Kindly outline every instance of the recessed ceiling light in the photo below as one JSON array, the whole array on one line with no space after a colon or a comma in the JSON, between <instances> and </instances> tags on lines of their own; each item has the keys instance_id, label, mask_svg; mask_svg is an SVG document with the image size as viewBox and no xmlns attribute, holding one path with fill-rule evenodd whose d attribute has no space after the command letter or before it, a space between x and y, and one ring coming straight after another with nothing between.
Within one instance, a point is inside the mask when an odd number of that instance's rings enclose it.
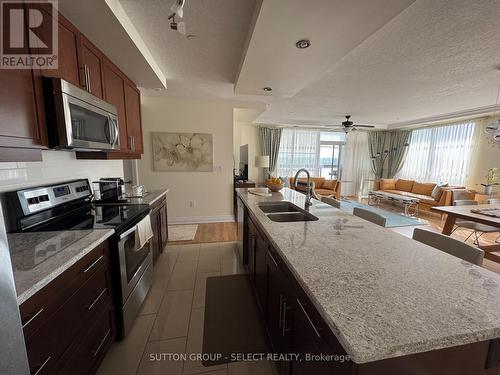
<instances>
[{"instance_id":1,"label":"recessed ceiling light","mask_svg":"<svg viewBox=\"0 0 500 375\"><path fill-rule=\"evenodd\" d=\"M189 40L191 40L196 38L197 36L194 34L189 34L185 37Z\"/></svg>"},{"instance_id":2,"label":"recessed ceiling light","mask_svg":"<svg viewBox=\"0 0 500 375\"><path fill-rule=\"evenodd\" d=\"M306 39L303 39L296 42L296 47L299 49L305 49L311 46L311 44L310 40Z\"/></svg>"},{"instance_id":3,"label":"recessed ceiling light","mask_svg":"<svg viewBox=\"0 0 500 375\"><path fill-rule=\"evenodd\" d=\"M272 90L272 88L270 87L264 87L263 90L267 92L271 92Z\"/></svg>"}]
</instances>

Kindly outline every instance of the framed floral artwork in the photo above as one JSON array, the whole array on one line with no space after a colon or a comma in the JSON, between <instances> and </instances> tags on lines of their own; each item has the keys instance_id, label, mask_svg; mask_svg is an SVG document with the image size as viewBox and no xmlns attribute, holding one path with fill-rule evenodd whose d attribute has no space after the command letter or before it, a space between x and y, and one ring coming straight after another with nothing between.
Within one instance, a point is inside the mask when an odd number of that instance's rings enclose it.
<instances>
[{"instance_id":1,"label":"framed floral artwork","mask_svg":"<svg viewBox=\"0 0 500 375\"><path fill-rule=\"evenodd\" d=\"M160 133L152 133L153 155L153 171L179 171L202 172L209 172L213 171L213 135L204 133L171 133L164 132Z\"/></svg>"}]
</instances>

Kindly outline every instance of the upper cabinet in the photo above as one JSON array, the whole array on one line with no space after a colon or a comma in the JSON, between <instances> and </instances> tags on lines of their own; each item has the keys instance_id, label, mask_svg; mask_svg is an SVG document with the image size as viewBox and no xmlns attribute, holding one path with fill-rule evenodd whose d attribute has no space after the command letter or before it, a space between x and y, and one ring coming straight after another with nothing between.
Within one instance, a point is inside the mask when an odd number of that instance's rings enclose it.
<instances>
[{"instance_id":1,"label":"upper cabinet","mask_svg":"<svg viewBox=\"0 0 500 375\"><path fill-rule=\"evenodd\" d=\"M103 54L89 41L83 37L81 39L81 54L80 52L81 60L80 69L82 73L83 80L82 85L83 88L92 94L102 99L104 98L103 89Z\"/></svg>"},{"instance_id":2,"label":"upper cabinet","mask_svg":"<svg viewBox=\"0 0 500 375\"><path fill-rule=\"evenodd\" d=\"M78 61L78 50L80 35L77 29L72 26L64 17L60 16L58 18L58 69L46 69L41 71L44 76L61 78L77 86L81 87L81 74ZM51 33L51 29L43 29L43 32Z\"/></svg>"},{"instance_id":3,"label":"upper cabinet","mask_svg":"<svg viewBox=\"0 0 500 375\"><path fill-rule=\"evenodd\" d=\"M131 142L131 152L142 154L143 152L142 128L140 106L140 91L132 84L126 81L125 86L125 97L127 124L127 135Z\"/></svg>"},{"instance_id":4,"label":"upper cabinet","mask_svg":"<svg viewBox=\"0 0 500 375\"><path fill-rule=\"evenodd\" d=\"M48 147L46 124L43 97L42 76L61 78L112 104L117 108L120 137L120 151L88 152L77 152L77 158L94 159L129 159L140 158L143 151L140 98L140 93L135 84L65 18L59 14L58 21L58 69L30 70L10 70L0 69L0 161L22 161L41 160L41 149ZM51 33L50 27L39 31L43 33ZM46 8L46 15L50 15L51 9ZM32 48L31 53L37 53Z\"/></svg>"}]
</instances>

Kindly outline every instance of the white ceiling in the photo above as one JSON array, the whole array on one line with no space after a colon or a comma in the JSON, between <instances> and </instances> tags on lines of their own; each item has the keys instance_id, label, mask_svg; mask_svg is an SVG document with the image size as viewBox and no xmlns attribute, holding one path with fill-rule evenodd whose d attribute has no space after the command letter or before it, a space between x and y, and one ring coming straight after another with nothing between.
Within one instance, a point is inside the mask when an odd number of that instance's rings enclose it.
<instances>
[{"instance_id":1,"label":"white ceiling","mask_svg":"<svg viewBox=\"0 0 500 375\"><path fill-rule=\"evenodd\" d=\"M416 0L383 0L384 6L380 6L381 2L370 0L317 0L313 1L295 0L273 0L262 3L235 87L235 93L242 94L264 95L263 87L272 87L272 97L291 97L323 74L350 51ZM312 45L306 49L295 48L296 42L303 39L311 40Z\"/></svg>"},{"instance_id":2,"label":"white ceiling","mask_svg":"<svg viewBox=\"0 0 500 375\"><path fill-rule=\"evenodd\" d=\"M500 66L500 8L498 0L417 0L340 59L324 62L328 67L325 73L316 65L317 77L289 99L271 96L234 94L234 87L241 62L244 58L247 36L275 33L277 25L268 24L259 29L259 17L267 17L265 13L257 13L255 33L249 35L255 6L255 0L186 0L185 19L189 32L198 36L192 41L170 30L167 19L172 0L119 0L167 78L168 86L165 95L238 100L262 101L269 104L256 121L264 123L317 125L339 124L345 114L352 114L355 122L380 125L412 123L421 119L449 113L461 112L494 104L497 86L500 80L494 69ZM306 4L313 4L308 19L313 30L323 24L314 22L315 14L320 20L323 0L307 0ZM304 15L287 13L287 17L279 21L291 29ZM348 27L357 30L372 18L361 13ZM283 0L264 0L261 11L266 12L266 3L272 4ZM394 0L377 0L378 5L394 4ZM291 73L288 78L292 87L296 78ZM313 47L316 41L311 38ZM296 50L292 44L289 49Z\"/></svg>"}]
</instances>

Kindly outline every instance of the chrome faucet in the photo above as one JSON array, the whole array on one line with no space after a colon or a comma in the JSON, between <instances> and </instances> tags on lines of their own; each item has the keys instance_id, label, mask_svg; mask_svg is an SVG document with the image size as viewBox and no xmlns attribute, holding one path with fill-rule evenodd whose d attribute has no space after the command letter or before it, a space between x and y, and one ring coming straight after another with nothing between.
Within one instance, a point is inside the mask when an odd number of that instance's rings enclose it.
<instances>
[{"instance_id":1,"label":"chrome faucet","mask_svg":"<svg viewBox=\"0 0 500 375\"><path fill-rule=\"evenodd\" d=\"M294 181L294 188L296 191L298 182L298 177L300 173L305 172L307 176L307 180L306 185L307 183L306 190L306 194L305 207L307 210L308 206L312 206L311 199L312 189L311 182L311 178L310 174L308 170L304 168L298 170L295 176Z\"/></svg>"}]
</instances>

